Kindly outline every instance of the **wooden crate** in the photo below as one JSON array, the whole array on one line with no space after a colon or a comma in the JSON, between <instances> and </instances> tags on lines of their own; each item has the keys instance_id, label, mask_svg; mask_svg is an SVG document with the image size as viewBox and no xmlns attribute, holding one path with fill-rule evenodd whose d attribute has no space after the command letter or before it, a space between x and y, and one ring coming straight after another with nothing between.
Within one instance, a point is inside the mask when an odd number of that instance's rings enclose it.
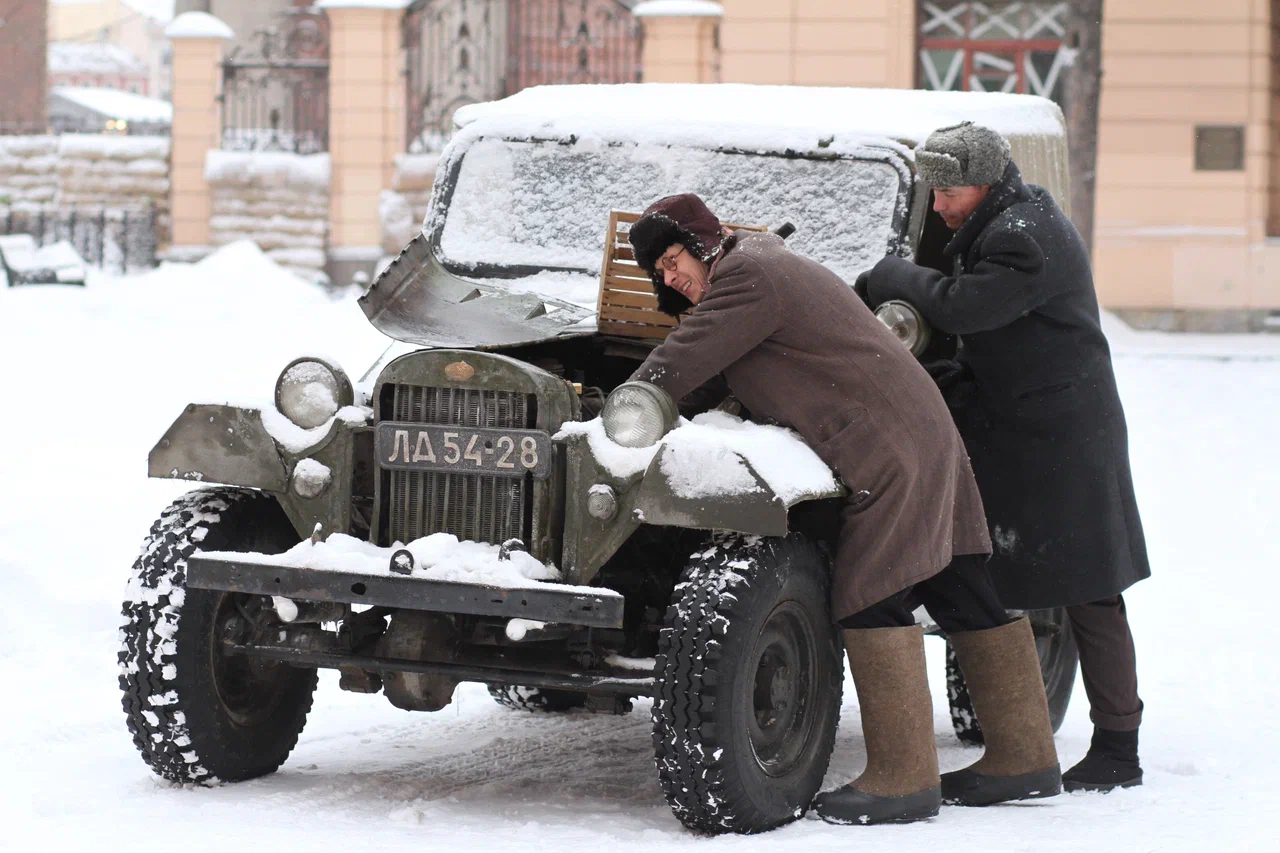
<instances>
[{"instance_id":1,"label":"wooden crate","mask_svg":"<svg viewBox=\"0 0 1280 853\"><path fill-rule=\"evenodd\" d=\"M598 329L603 334L663 340L678 324L677 320L659 311L652 282L647 274L637 266L628 237L629 227L641 218L641 213L613 210L610 214L601 273L601 284L598 305ZM726 224L732 230L766 231L766 226Z\"/></svg>"}]
</instances>

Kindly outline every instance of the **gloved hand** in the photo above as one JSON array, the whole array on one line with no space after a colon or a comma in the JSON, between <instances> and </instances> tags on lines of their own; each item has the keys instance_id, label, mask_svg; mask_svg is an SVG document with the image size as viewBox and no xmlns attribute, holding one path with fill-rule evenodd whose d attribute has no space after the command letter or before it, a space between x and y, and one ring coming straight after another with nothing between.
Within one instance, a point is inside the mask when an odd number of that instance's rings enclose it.
<instances>
[{"instance_id":1,"label":"gloved hand","mask_svg":"<svg viewBox=\"0 0 1280 853\"><path fill-rule=\"evenodd\" d=\"M869 295L869 288L871 273L869 269L859 274L854 285L854 291L864 303L871 307Z\"/></svg>"},{"instance_id":2,"label":"gloved hand","mask_svg":"<svg viewBox=\"0 0 1280 853\"><path fill-rule=\"evenodd\" d=\"M936 384L949 408L953 413L969 404L976 391L976 383L971 369L955 360L949 359L940 359L922 364Z\"/></svg>"}]
</instances>

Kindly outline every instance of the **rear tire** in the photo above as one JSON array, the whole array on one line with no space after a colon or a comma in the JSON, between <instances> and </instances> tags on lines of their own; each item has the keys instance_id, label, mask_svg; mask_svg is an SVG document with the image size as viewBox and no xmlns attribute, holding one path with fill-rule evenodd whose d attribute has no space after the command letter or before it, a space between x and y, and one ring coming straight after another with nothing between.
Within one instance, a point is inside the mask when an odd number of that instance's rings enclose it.
<instances>
[{"instance_id":1,"label":"rear tire","mask_svg":"<svg viewBox=\"0 0 1280 853\"><path fill-rule=\"evenodd\" d=\"M1046 689L1052 729L1056 733L1062 724L1072 695L1079 657L1076 643L1065 608L1026 611L1032 623L1053 626L1054 632L1042 637L1037 630L1036 645ZM946 677L948 697L953 728L958 739L965 745L979 746L984 744L983 736L961 671L953 649L948 641L946 656Z\"/></svg>"},{"instance_id":2,"label":"rear tire","mask_svg":"<svg viewBox=\"0 0 1280 853\"><path fill-rule=\"evenodd\" d=\"M170 505L155 523L134 566L123 607L119 682L127 724L143 760L161 777L172 782L208 784L249 779L276 771L292 750L305 723L317 682L317 670L223 654L217 630L231 611L245 610L258 619L273 615L261 611L262 597L185 588L187 560L195 550L244 550L278 554L297 542L296 534L274 498L252 489L215 488L189 492Z\"/></svg>"},{"instance_id":3,"label":"rear tire","mask_svg":"<svg viewBox=\"0 0 1280 853\"><path fill-rule=\"evenodd\" d=\"M551 690L536 688L490 684L488 688L489 694L498 705L515 710L537 713L562 713L584 708L586 703L586 695L567 691Z\"/></svg>"},{"instance_id":4,"label":"rear tire","mask_svg":"<svg viewBox=\"0 0 1280 853\"><path fill-rule=\"evenodd\" d=\"M674 593L659 639L653 712L655 759L663 792L676 817L689 829L710 833L753 833L771 829L803 816L820 787L830 759L841 705L843 662L838 632L829 618L827 559L816 545L795 534L781 539L732 534L718 537L707 550L694 555Z\"/></svg>"}]
</instances>

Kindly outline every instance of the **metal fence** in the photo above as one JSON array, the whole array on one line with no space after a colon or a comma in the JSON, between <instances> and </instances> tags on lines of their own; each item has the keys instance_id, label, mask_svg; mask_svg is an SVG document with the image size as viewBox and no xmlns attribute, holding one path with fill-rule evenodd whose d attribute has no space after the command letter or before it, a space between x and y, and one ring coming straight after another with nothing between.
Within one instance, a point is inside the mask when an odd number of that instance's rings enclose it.
<instances>
[{"instance_id":1,"label":"metal fence","mask_svg":"<svg viewBox=\"0 0 1280 853\"><path fill-rule=\"evenodd\" d=\"M463 105L509 96L527 87L544 84L640 82L642 29L630 11L636 0L416 0L407 7L401 26L406 65L406 141L409 152L440 150L451 131L454 112Z\"/></svg>"},{"instance_id":2,"label":"metal fence","mask_svg":"<svg viewBox=\"0 0 1280 853\"><path fill-rule=\"evenodd\" d=\"M291 9L283 15L278 26L256 31L251 50L236 49L222 62L222 121L221 148L233 150L275 150L307 154L328 151L329 129L329 22L323 11L308 7Z\"/></svg>"},{"instance_id":3,"label":"metal fence","mask_svg":"<svg viewBox=\"0 0 1280 853\"><path fill-rule=\"evenodd\" d=\"M40 246L66 240L87 263L111 272L121 273L153 267L157 264L157 237L158 213L155 205L125 207L71 206L67 207L0 205L0 235L30 234Z\"/></svg>"}]
</instances>

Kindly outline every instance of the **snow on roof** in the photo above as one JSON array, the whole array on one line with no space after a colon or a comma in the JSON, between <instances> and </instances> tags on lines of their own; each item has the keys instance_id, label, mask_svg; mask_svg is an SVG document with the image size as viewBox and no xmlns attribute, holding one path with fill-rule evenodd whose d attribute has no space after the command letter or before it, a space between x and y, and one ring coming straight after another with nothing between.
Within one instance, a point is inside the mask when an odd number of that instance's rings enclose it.
<instances>
[{"instance_id":1,"label":"snow on roof","mask_svg":"<svg viewBox=\"0 0 1280 853\"><path fill-rule=\"evenodd\" d=\"M165 36L170 39L181 38L211 38L234 39L234 33L230 27L218 18L205 12L195 11L189 11L178 15L165 29Z\"/></svg>"},{"instance_id":2,"label":"snow on roof","mask_svg":"<svg viewBox=\"0 0 1280 853\"><path fill-rule=\"evenodd\" d=\"M109 43L57 41L48 44L48 72L53 73L147 73L147 65L135 55L123 47Z\"/></svg>"},{"instance_id":3,"label":"snow on roof","mask_svg":"<svg viewBox=\"0 0 1280 853\"><path fill-rule=\"evenodd\" d=\"M721 3L704 0L649 0L634 7L633 14L637 17L661 16L672 17L723 17L723 7Z\"/></svg>"},{"instance_id":4,"label":"snow on roof","mask_svg":"<svg viewBox=\"0 0 1280 853\"><path fill-rule=\"evenodd\" d=\"M988 126L1008 136L1040 135L1065 136L1062 113L1055 103L1039 96L996 93L725 84L621 84L545 86L532 87L502 100L466 106L456 112L455 123L476 132L559 138L594 136L605 140L778 151L843 150L870 136L919 144L935 129L967 120Z\"/></svg>"},{"instance_id":5,"label":"snow on roof","mask_svg":"<svg viewBox=\"0 0 1280 853\"><path fill-rule=\"evenodd\" d=\"M109 118L140 122L172 123L173 105L166 101L114 89L91 87L58 86L53 88L50 94L58 96Z\"/></svg>"}]
</instances>

